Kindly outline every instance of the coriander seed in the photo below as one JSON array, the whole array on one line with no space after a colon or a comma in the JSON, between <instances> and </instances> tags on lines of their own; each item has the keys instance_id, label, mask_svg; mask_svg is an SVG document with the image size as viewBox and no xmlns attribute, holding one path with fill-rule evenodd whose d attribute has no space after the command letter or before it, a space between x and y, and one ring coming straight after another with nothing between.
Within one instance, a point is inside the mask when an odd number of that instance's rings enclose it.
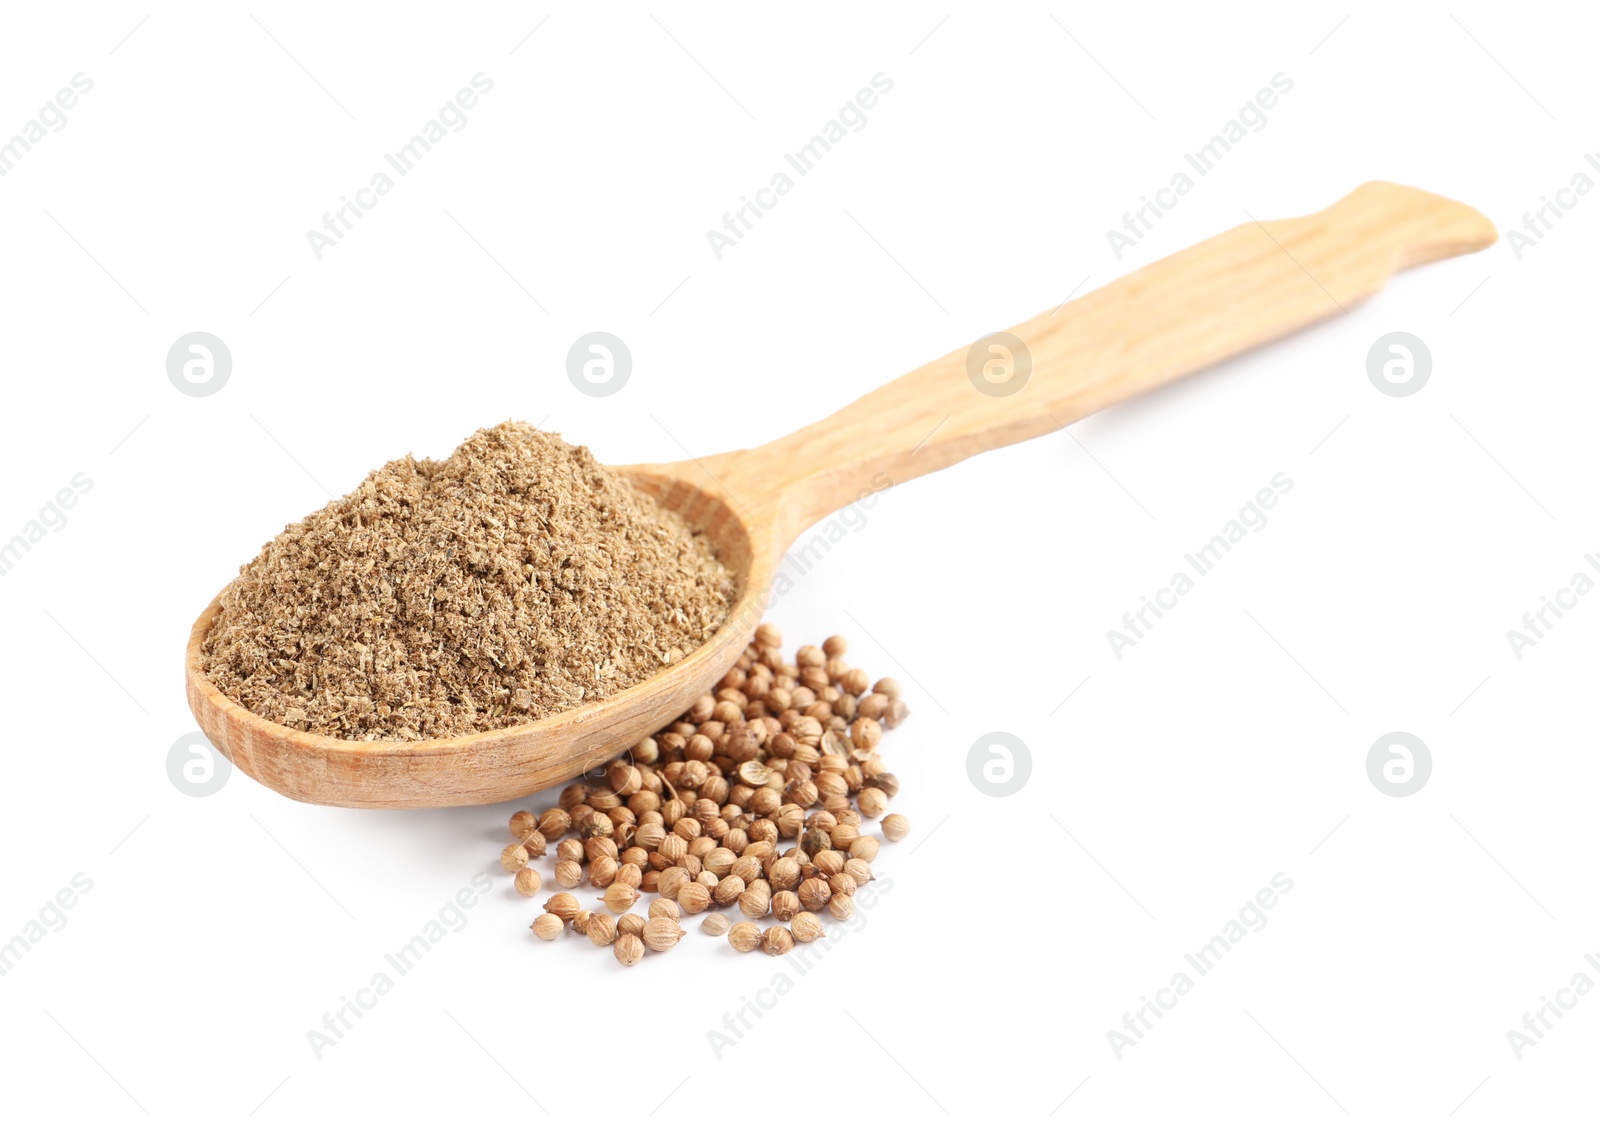
<instances>
[{"instance_id":1,"label":"coriander seed","mask_svg":"<svg viewBox=\"0 0 1600 1131\"><path fill-rule=\"evenodd\" d=\"M903 699L892 698L886 710L881 725L886 729L894 729L904 722L909 713L909 708Z\"/></svg>"},{"instance_id":2,"label":"coriander seed","mask_svg":"<svg viewBox=\"0 0 1600 1131\"><path fill-rule=\"evenodd\" d=\"M718 906L727 907L738 901L745 891L744 881L737 876L729 875L718 883L713 891L713 897Z\"/></svg>"},{"instance_id":3,"label":"coriander seed","mask_svg":"<svg viewBox=\"0 0 1600 1131\"><path fill-rule=\"evenodd\" d=\"M515 874L527 865L529 858L527 850L519 843L507 846L503 851L500 858L502 866L506 871Z\"/></svg>"},{"instance_id":4,"label":"coriander seed","mask_svg":"<svg viewBox=\"0 0 1600 1131\"><path fill-rule=\"evenodd\" d=\"M558 916L563 923L570 923L581 908L578 898L570 893L564 892L553 895L544 905L544 910L549 913Z\"/></svg>"},{"instance_id":5,"label":"coriander seed","mask_svg":"<svg viewBox=\"0 0 1600 1131\"><path fill-rule=\"evenodd\" d=\"M858 859L850 859L846 864L844 871L854 879L859 886L872 882L874 875L868 862Z\"/></svg>"},{"instance_id":6,"label":"coriander seed","mask_svg":"<svg viewBox=\"0 0 1600 1131\"><path fill-rule=\"evenodd\" d=\"M565 809L557 807L552 807L541 814L538 827L540 832L549 840L555 840L565 835L570 827L570 819Z\"/></svg>"},{"instance_id":7,"label":"coriander seed","mask_svg":"<svg viewBox=\"0 0 1600 1131\"><path fill-rule=\"evenodd\" d=\"M538 819L531 811L521 810L512 814L508 824L512 840L519 842L525 841L529 834L537 830L538 826Z\"/></svg>"},{"instance_id":8,"label":"coriander seed","mask_svg":"<svg viewBox=\"0 0 1600 1131\"><path fill-rule=\"evenodd\" d=\"M791 891L798 887L802 877L799 863L791 858L781 858L773 862L768 874L772 887L780 891Z\"/></svg>"},{"instance_id":9,"label":"coriander seed","mask_svg":"<svg viewBox=\"0 0 1600 1131\"><path fill-rule=\"evenodd\" d=\"M795 915L790 925L790 931L795 941L803 943L809 943L814 941L818 938L825 937L822 922L816 914L808 911L802 911Z\"/></svg>"},{"instance_id":10,"label":"coriander seed","mask_svg":"<svg viewBox=\"0 0 1600 1131\"><path fill-rule=\"evenodd\" d=\"M617 937L618 933L616 920L609 915L602 913L595 913L590 916L586 929L587 938L597 946L604 946L611 945Z\"/></svg>"},{"instance_id":11,"label":"coriander seed","mask_svg":"<svg viewBox=\"0 0 1600 1131\"><path fill-rule=\"evenodd\" d=\"M607 774L607 780L614 790L623 795L630 795L639 791L642 786L642 776L637 766L631 765L625 761L614 762Z\"/></svg>"},{"instance_id":12,"label":"coriander seed","mask_svg":"<svg viewBox=\"0 0 1600 1131\"><path fill-rule=\"evenodd\" d=\"M827 876L843 870L847 857L840 851L833 849L829 849L814 855L813 864L823 876Z\"/></svg>"},{"instance_id":13,"label":"coriander seed","mask_svg":"<svg viewBox=\"0 0 1600 1131\"><path fill-rule=\"evenodd\" d=\"M742 953L748 953L755 950L760 945L762 938L762 930L754 923L747 921L740 921L733 924L730 928L727 935L731 947Z\"/></svg>"},{"instance_id":14,"label":"coriander seed","mask_svg":"<svg viewBox=\"0 0 1600 1131\"><path fill-rule=\"evenodd\" d=\"M659 894L669 899L675 899L683 885L692 878L686 869L680 866L674 866L662 870L657 879L657 890Z\"/></svg>"},{"instance_id":15,"label":"coriander seed","mask_svg":"<svg viewBox=\"0 0 1600 1131\"><path fill-rule=\"evenodd\" d=\"M813 857L827 850L832 844L831 831L813 827L800 835L800 847L809 856Z\"/></svg>"},{"instance_id":16,"label":"coriander seed","mask_svg":"<svg viewBox=\"0 0 1600 1131\"><path fill-rule=\"evenodd\" d=\"M738 858L737 854L726 848L714 847L704 857L704 867L720 879L727 876Z\"/></svg>"},{"instance_id":17,"label":"coriander seed","mask_svg":"<svg viewBox=\"0 0 1600 1131\"><path fill-rule=\"evenodd\" d=\"M818 875L801 882L797 893L802 904L806 910L817 911L826 905L832 894L826 879Z\"/></svg>"},{"instance_id":18,"label":"coriander seed","mask_svg":"<svg viewBox=\"0 0 1600 1131\"><path fill-rule=\"evenodd\" d=\"M563 860L555 867L555 880L561 886L567 888L576 888L582 883L584 874L583 866L576 861L568 860Z\"/></svg>"},{"instance_id":19,"label":"coriander seed","mask_svg":"<svg viewBox=\"0 0 1600 1131\"><path fill-rule=\"evenodd\" d=\"M795 938L788 928L781 926L774 926L766 929L761 936L761 949L770 956L780 956L792 950L795 943Z\"/></svg>"},{"instance_id":20,"label":"coriander seed","mask_svg":"<svg viewBox=\"0 0 1600 1131\"><path fill-rule=\"evenodd\" d=\"M631 934L620 934L616 937L613 947L614 954L618 962L626 967L634 966L643 958L645 951L645 945L639 936Z\"/></svg>"},{"instance_id":21,"label":"coriander seed","mask_svg":"<svg viewBox=\"0 0 1600 1131\"><path fill-rule=\"evenodd\" d=\"M728 916L720 912L716 912L707 916L701 923L701 931L707 935L720 936L725 934L730 930L731 922Z\"/></svg>"},{"instance_id":22,"label":"coriander seed","mask_svg":"<svg viewBox=\"0 0 1600 1131\"><path fill-rule=\"evenodd\" d=\"M877 721L866 718L859 718L850 726L850 736L853 743L858 749L870 751L876 748L881 741L883 726ZM894 703L886 711L884 722L888 724L893 713Z\"/></svg>"},{"instance_id":23,"label":"coriander seed","mask_svg":"<svg viewBox=\"0 0 1600 1131\"><path fill-rule=\"evenodd\" d=\"M909 820L902 814L895 813L886 815L882 821L882 831L885 838L892 842L898 842L905 839L909 832Z\"/></svg>"},{"instance_id":24,"label":"coriander seed","mask_svg":"<svg viewBox=\"0 0 1600 1131\"><path fill-rule=\"evenodd\" d=\"M695 914L705 911L712 901L711 893L705 885L696 881L692 881L684 884L678 889L677 900L684 912Z\"/></svg>"},{"instance_id":25,"label":"coriander seed","mask_svg":"<svg viewBox=\"0 0 1600 1131\"><path fill-rule=\"evenodd\" d=\"M795 891L786 890L777 892L771 897L771 911L777 919L784 922L790 921L802 908L801 901Z\"/></svg>"},{"instance_id":26,"label":"coriander seed","mask_svg":"<svg viewBox=\"0 0 1600 1131\"><path fill-rule=\"evenodd\" d=\"M630 885L619 883L613 883L605 889L602 901L609 911L620 914L629 910L639 898L639 892Z\"/></svg>"},{"instance_id":27,"label":"coriander seed","mask_svg":"<svg viewBox=\"0 0 1600 1131\"><path fill-rule=\"evenodd\" d=\"M674 920L679 919L679 908L676 902L670 898L658 897L650 903L647 909L648 917L653 918L665 916Z\"/></svg>"},{"instance_id":28,"label":"coriander seed","mask_svg":"<svg viewBox=\"0 0 1600 1131\"><path fill-rule=\"evenodd\" d=\"M827 905L829 912L835 919L843 921L853 918L855 914L855 908L854 901L852 896L841 893L832 896Z\"/></svg>"},{"instance_id":29,"label":"coriander seed","mask_svg":"<svg viewBox=\"0 0 1600 1131\"><path fill-rule=\"evenodd\" d=\"M748 884L738 899L739 905L746 916L752 919L762 918L770 913L772 896L770 887L766 881L758 879Z\"/></svg>"},{"instance_id":30,"label":"coriander seed","mask_svg":"<svg viewBox=\"0 0 1600 1131\"><path fill-rule=\"evenodd\" d=\"M518 871L514 879L515 889L521 896L532 897L542 888L542 880L538 872L531 868L525 867Z\"/></svg>"},{"instance_id":31,"label":"coriander seed","mask_svg":"<svg viewBox=\"0 0 1600 1131\"><path fill-rule=\"evenodd\" d=\"M622 915L618 921L618 931L622 934L641 935L646 922L643 916L633 913Z\"/></svg>"},{"instance_id":32,"label":"coriander seed","mask_svg":"<svg viewBox=\"0 0 1600 1131\"><path fill-rule=\"evenodd\" d=\"M558 937L564 929L565 925L560 917L552 913L547 913L537 916L530 928L539 939L549 941Z\"/></svg>"},{"instance_id":33,"label":"coriander seed","mask_svg":"<svg viewBox=\"0 0 1600 1131\"><path fill-rule=\"evenodd\" d=\"M875 860L880 850L880 844L876 837L865 835L854 838L849 849L851 858L868 862Z\"/></svg>"},{"instance_id":34,"label":"coriander seed","mask_svg":"<svg viewBox=\"0 0 1600 1131\"><path fill-rule=\"evenodd\" d=\"M858 717L867 718L877 720L881 719L889 703L888 697L878 693L872 693L859 698L857 706Z\"/></svg>"},{"instance_id":35,"label":"coriander seed","mask_svg":"<svg viewBox=\"0 0 1600 1131\"><path fill-rule=\"evenodd\" d=\"M664 952L673 948L686 933L675 919L665 916L658 916L647 920L641 936L645 945L656 952Z\"/></svg>"}]
</instances>

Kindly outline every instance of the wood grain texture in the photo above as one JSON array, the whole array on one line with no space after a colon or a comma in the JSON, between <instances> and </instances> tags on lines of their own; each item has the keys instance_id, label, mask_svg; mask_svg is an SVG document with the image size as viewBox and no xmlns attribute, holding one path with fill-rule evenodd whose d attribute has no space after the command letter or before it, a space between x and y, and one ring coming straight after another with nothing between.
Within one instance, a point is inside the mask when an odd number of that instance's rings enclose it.
<instances>
[{"instance_id":1,"label":"wood grain texture","mask_svg":"<svg viewBox=\"0 0 1600 1131\"><path fill-rule=\"evenodd\" d=\"M319 804L395 808L482 804L523 797L597 765L675 718L734 664L763 613L779 560L796 536L820 518L874 490L949 466L972 455L1054 431L1080 418L1346 311L1375 292L1398 270L1490 247L1497 237L1491 222L1470 207L1417 189L1373 181L1319 213L1288 220L1245 223L1012 328L1033 366L1028 381L1008 396L987 395L969 379L968 344L901 377L821 421L766 446L693 461L618 469L708 537L741 584L733 615L712 640L678 664L609 699L527 725L457 738L401 743L354 742L309 735L269 722L227 699L202 675L201 646L219 607L214 601L194 624L186 656L187 699L204 732L241 770L286 796Z\"/></svg>"}]
</instances>

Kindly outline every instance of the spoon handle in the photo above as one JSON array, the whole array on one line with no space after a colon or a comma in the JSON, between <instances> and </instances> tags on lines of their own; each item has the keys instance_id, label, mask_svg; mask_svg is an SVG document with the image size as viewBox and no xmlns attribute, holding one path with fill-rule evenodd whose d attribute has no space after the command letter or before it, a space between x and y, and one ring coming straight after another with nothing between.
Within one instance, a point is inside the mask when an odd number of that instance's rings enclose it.
<instances>
[{"instance_id":1,"label":"spoon handle","mask_svg":"<svg viewBox=\"0 0 1600 1131\"><path fill-rule=\"evenodd\" d=\"M1321 212L1293 219L1242 224L1012 328L951 352L889 383L822 421L737 458L737 479L780 499L781 539L874 490L946 467L975 454L1048 433L1090 414L1336 315L1380 289L1394 271L1486 248L1497 239L1492 222L1466 205L1409 186L1370 181Z\"/></svg>"}]
</instances>

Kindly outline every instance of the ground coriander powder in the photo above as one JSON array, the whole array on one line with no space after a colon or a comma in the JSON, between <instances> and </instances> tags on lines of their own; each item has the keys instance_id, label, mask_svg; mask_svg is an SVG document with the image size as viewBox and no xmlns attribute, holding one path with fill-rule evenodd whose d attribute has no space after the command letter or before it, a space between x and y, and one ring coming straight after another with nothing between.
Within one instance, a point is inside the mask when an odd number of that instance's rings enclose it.
<instances>
[{"instance_id":1,"label":"ground coriander powder","mask_svg":"<svg viewBox=\"0 0 1600 1131\"><path fill-rule=\"evenodd\" d=\"M456 736L522 724L615 694L685 657L712 636L732 607L735 583L706 540L581 448L523 423L509 422L473 434L445 461L398 459L373 472L355 491L282 531L229 585L205 643L205 674L223 693L262 717L304 731L338 738L395 741Z\"/></svg>"}]
</instances>

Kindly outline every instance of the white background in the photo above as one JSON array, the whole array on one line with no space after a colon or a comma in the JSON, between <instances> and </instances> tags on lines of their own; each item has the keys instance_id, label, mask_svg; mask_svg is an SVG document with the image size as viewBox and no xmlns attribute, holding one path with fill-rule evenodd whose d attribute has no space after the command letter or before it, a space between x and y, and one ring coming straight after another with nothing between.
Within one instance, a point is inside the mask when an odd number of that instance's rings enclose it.
<instances>
[{"instance_id":1,"label":"white background","mask_svg":"<svg viewBox=\"0 0 1600 1131\"><path fill-rule=\"evenodd\" d=\"M0 1100L11 1116L173 1124L640 1120L941 1119L1167 1126L1205 1114L1241 1126L1485 1126L1590 1112L1600 996L1591 994L1518 1060L1505 1037L1600 949L1592 696L1600 598L1586 600L1518 660L1505 634L1600 550L1593 510L1593 255L1600 203L1588 196L1520 260L1509 245L1407 274L1350 315L1055 435L895 488L774 613L792 645L842 631L869 672L901 677L915 712L886 745L915 833L879 858L893 890L720 1061L705 1035L786 967L696 934L629 971L578 938L540 945L496 860L512 805L432 812L350 812L291 803L237 773L211 798L185 797L167 779L168 748L190 730L178 661L192 618L264 540L404 451L440 457L478 426L522 417L624 464L757 445L827 413L907 369L1243 220L1312 212L1373 177L1415 184L1471 202L1507 230L1571 180L1596 142L1591 26L1576 4L1528 15L1488 5L857 6L353 7L266 5L28 5L4 16L0 136L18 129L78 71L95 87L0 183L6 401L0 535L9 539L80 471L94 487L0 584L7 724L0 940L20 931L80 872L94 887L0 982ZM1119 263L1104 235L1279 71L1295 84L1267 120ZM1117 660L1105 634L1280 471L1294 491L1144 642ZM494 92L320 262L304 237L478 71ZM453 934L320 1061L305 1037L480 870L495 886ZM720 262L704 236L880 71L894 91ZM1106 1036L1279 871L1294 889L1146 1038L1117 1058ZM636 364L621 394L592 399L566 379L568 345L595 328L623 336ZM1377 336L1399 328L1431 347L1432 380L1408 399L1375 391L1364 358ZM234 372L215 397L182 396L164 372L168 346L197 329L229 344ZM1032 776L1013 797L988 798L968 780L968 747L988 731L1013 733L1033 751ZM1428 743L1434 772L1416 795L1395 800L1367 780L1368 746L1397 729Z\"/></svg>"}]
</instances>

